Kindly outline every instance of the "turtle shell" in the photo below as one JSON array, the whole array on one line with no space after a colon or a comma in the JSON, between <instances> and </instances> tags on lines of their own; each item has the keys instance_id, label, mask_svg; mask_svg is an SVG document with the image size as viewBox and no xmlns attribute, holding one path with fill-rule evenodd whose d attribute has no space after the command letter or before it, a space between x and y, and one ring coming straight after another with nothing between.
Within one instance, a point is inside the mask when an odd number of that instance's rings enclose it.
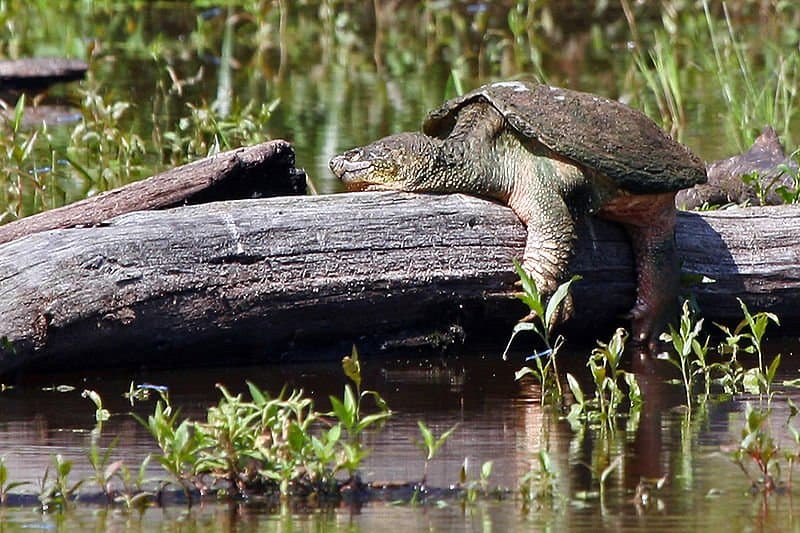
<instances>
[{"instance_id":1,"label":"turtle shell","mask_svg":"<svg viewBox=\"0 0 800 533\"><path fill-rule=\"evenodd\" d=\"M540 84L513 81L489 84L446 102L428 115L423 125L423 132L428 135L443 138L447 137L454 126L460 109L482 100L494 106L505 119L506 124L524 138L536 140L561 157L580 166L600 172L610 178L623 189L640 194L669 192L706 182L706 172L703 162L686 147L675 141L644 114L619 102L591 94Z\"/></svg>"}]
</instances>

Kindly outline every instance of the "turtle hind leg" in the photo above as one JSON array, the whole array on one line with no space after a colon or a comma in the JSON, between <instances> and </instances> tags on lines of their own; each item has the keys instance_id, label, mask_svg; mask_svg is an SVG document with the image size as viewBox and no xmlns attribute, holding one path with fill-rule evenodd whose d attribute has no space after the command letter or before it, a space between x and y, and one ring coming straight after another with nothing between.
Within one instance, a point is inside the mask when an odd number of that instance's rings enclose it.
<instances>
[{"instance_id":1,"label":"turtle hind leg","mask_svg":"<svg viewBox=\"0 0 800 533\"><path fill-rule=\"evenodd\" d=\"M646 346L654 354L659 344L659 336L677 316L680 272L675 243L674 230L676 217L674 203L675 193L660 194L626 196L605 206L601 214L605 217L623 223L631 239L637 272L637 292L636 301L631 311L632 335L634 340Z\"/></svg>"}]
</instances>

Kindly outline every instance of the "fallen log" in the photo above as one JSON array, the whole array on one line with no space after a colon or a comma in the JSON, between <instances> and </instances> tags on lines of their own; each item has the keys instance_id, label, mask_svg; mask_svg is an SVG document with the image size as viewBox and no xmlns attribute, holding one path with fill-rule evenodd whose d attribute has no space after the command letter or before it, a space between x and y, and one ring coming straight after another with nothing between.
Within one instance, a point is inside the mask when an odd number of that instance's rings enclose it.
<instances>
[{"instance_id":1,"label":"fallen log","mask_svg":"<svg viewBox=\"0 0 800 533\"><path fill-rule=\"evenodd\" d=\"M82 80L88 68L87 62L75 59L55 58L23 58L15 60L0 60L0 90L38 90L46 88L56 83Z\"/></svg>"},{"instance_id":2,"label":"fallen log","mask_svg":"<svg viewBox=\"0 0 800 533\"><path fill-rule=\"evenodd\" d=\"M96 225L116 216L133 211L167 208L183 204L195 204L213 201L305 193L305 173L294 168L295 160L294 149L287 141L275 140L256 145L239 148L201 159L148 178L85 199L62 207L43 212L0 226L0 244L31 234L51 229Z\"/></svg>"},{"instance_id":3,"label":"fallen log","mask_svg":"<svg viewBox=\"0 0 800 533\"><path fill-rule=\"evenodd\" d=\"M47 231L0 245L0 337L6 337L0 352L0 373L27 367L40 368L135 365L226 364L297 357L320 345L338 356L343 344L383 338L396 333L444 331L451 325L463 326L469 335L481 325L502 325L491 334L504 338L524 309L510 294L515 280L510 259L522 255L526 231L508 208L465 195L418 195L383 192L233 201L122 215L101 226ZM800 208L789 206L679 214L677 243L685 271L715 280L692 288L708 320L737 322L741 317L737 296L755 308L777 312L785 326L800 325ZM583 226L573 269L585 277L576 285L573 329L590 342L608 328L626 323L621 317L633 303L634 280L632 260L625 235L615 224L593 219L591 227Z\"/></svg>"}]
</instances>

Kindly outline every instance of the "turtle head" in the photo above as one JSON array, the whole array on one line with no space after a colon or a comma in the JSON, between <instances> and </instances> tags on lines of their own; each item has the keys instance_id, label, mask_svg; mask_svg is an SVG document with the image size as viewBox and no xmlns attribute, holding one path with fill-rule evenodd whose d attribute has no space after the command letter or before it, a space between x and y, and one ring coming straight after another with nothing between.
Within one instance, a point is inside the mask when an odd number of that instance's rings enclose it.
<instances>
[{"instance_id":1,"label":"turtle head","mask_svg":"<svg viewBox=\"0 0 800 533\"><path fill-rule=\"evenodd\" d=\"M395 190L416 191L426 189L423 181L428 174L436 157L435 139L421 133L401 133L384 138L365 146L353 149L333 157L330 162L330 169L345 185L350 190Z\"/></svg>"}]
</instances>

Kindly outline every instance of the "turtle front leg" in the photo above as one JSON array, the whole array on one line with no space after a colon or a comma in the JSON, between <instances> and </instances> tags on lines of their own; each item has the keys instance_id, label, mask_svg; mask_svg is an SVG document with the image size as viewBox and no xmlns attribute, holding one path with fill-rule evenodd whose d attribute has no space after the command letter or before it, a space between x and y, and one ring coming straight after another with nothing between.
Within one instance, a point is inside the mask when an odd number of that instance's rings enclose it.
<instances>
[{"instance_id":1,"label":"turtle front leg","mask_svg":"<svg viewBox=\"0 0 800 533\"><path fill-rule=\"evenodd\" d=\"M540 294L545 298L551 296L567 276L568 265L573 251L574 241L576 237L575 226L572 216L563 199L554 192L549 192L543 195L531 196L526 197L524 202L514 202L513 198L509 203L527 228L527 238L521 267L532 277ZM562 322L572 315L572 302L568 294L555 321Z\"/></svg>"},{"instance_id":2,"label":"turtle front leg","mask_svg":"<svg viewBox=\"0 0 800 533\"><path fill-rule=\"evenodd\" d=\"M631 314L633 339L647 346L652 354L656 351L660 335L677 316L680 272L676 251L674 231L676 218L674 203L674 192L650 195L626 196L621 203L626 207L613 206L602 214L624 224L631 238L637 273L637 298Z\"/></svg>"}]
</instances>

